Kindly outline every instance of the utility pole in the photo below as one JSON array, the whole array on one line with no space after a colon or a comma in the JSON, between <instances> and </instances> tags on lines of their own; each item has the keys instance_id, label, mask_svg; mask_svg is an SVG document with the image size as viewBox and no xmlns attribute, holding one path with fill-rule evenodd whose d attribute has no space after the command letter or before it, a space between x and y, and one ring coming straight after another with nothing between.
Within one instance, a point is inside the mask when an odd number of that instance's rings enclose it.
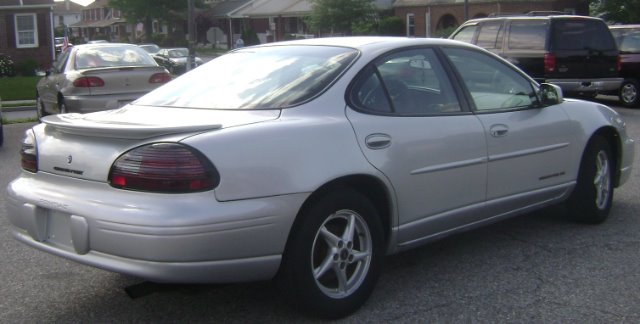
<instances>
[{"instance_id":1,"label":"utility pole","mask_svg":"<svg viewBox=\"0 0 640 324\"><path fill-rule=\"evenodd\" d=\"M187 0L187 14L188 36L188 44L189 54L187 62L186 71L189 71L195 62L195 29L194 4L193 0Z\"/></svg>"}]
</instances>

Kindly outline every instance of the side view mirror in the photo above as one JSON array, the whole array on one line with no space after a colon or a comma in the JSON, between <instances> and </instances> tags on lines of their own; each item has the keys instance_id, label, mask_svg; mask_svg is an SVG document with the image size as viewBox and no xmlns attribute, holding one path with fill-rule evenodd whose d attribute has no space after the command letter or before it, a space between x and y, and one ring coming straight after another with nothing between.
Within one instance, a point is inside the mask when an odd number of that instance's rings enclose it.
<instances>
[{"instance_id":1,"label":"side view mirror","mask_svg":"<svg viewBox=\"0 0 640 324\"><path fill-rule=\"evenodd\" d=\"M562 90L559 86L553 84L545 83L541 83L539 90L540 96L543 106L549 106L553 105L558 104L564 101Z\"/></svg>"}]
</instances>

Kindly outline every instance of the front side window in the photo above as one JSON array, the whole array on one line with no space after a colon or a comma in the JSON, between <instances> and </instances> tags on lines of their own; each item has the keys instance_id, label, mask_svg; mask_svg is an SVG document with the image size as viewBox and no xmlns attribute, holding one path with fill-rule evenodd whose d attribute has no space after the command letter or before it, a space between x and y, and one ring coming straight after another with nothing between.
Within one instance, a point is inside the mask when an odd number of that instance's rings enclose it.
<instances>
[{"instance_id":1,"label":"front side window","mask_svg":"<svg viewBox=\"0 0 640 324\"><path fill-rule=\"evenodd\" d=\"M476 25L472 25L470 26L464 27L455 35L453 37L454 40L460 41L468 43L472 43L477 27Z\"/></svg>"},{"instance_id":2,"label":"front side window","mask_svg":"<svg viewBox=\"0 0 640 324\"><path fill-rule=\"evenodd\" d=\"M530 108L537 105L537 97L531 81L506 64L487 54L475 50L456 48L443 48L445 52L462 78L471 96L476 109L481 112L492 111L499 111Z\"/></svg>"},{"instance_id":3,"label":"front side window","mask_svg":"<svg viewBox=\"0 0 640 324\"><path fill-rule=\"evenodd\" d=\"M354 49L345 47L292 45L293 46L274 46L244 49L235 51L217 58L179 78L151 92L134 103L140 105L213 109L277 109L290 107L301 104L318 95L328 88L357 57L359 52Z\"/></svg>"},{"instance_id":4,"label":"front side window","mask_svg":"<svg viewBox=\"0 0 640 324\"><path fill-rule=\"evenodd\" d=\"M461 108L450 83L440 63L432 49L411 49L389 55L378 60L369 66L361 73L351 89L349 97L349 101L354 108L365 112L395 115L437 115L460 112Z\"/></svg>"},{"instance_id":5,"label":"front side window","mask_svg":"<svg viewBox=\"0 0 640 324\"><path fill-rule=\"evenodd\" d=\"M15 14L15 28L16 44L17 48L30 48L38 46L38 42L37 25L36 14Z\"/></svg>"}]
</instances>

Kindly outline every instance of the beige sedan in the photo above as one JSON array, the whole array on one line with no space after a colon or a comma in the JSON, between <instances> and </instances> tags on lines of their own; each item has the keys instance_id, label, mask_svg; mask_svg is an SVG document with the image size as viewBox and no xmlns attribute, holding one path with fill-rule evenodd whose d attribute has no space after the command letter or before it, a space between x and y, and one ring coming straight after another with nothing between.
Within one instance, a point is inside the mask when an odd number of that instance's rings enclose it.
<instances>
[{"instance_id":1,"label":"beige sedan","mask_svg":"<svg viewBox=\"0 0 640 324\"><path fill-rule=\"evenodd\" d=\"M104 44L88 44L69 47L59 55L57 59L36 86L38 115L42 117L50 114L71 112L84 113L117 108L122 107L150 91L171 80L169 73L162 67L158 65L148 53L135 45L127 44L106 43Z\"/></svg>"}]
</instances>

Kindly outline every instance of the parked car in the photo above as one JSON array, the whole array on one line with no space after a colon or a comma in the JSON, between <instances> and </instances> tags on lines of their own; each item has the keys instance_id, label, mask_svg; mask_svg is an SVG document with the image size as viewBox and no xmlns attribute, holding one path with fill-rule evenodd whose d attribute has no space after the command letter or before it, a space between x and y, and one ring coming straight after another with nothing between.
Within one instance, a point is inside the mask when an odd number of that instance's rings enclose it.
<instances>
[{"instance_id":1,"label":"parked car","mask_svg":"<svg viewBox=\"0 0 640 324\"><path fill-rule=\"evenodd\" d=\"M54 42L55 52L57 53L61 52L62 48L64 45L64 37L56 37L54 38ZM73 46L73 44L72 43L68 43L67 46Z\"/></svg>"},{"instance_id":2,"label":"parked car","mask_svg":"<svg viewBox=\"0 0 640 324\"><path fill-rule=\"evenodd\" d=\"M601 19L581 16L561 15L549 16L519 16L473 19L462 24L449 38L463 41L481 46L503 57L523 70L539 82L547 82L559 85L567 96L576 96L593 97L600 93L617 91L622 83L619 73L620 69L618 51L614 39L606 25Z\"/></svg>"},{"instance_id":3,"label":"parked car","mask_svg":"<svg viewBox=\"0 0 640 324\"><path fill-rule=\"evenodd\" d=\"M601 104L564 98L559 86L538 83L511 64L476 46L448 40L415 38L349 37L310 39L242 48L217 58L155 90L122 109L81 115L49 115L26 133L21 152L23 172L8 185L7 211L13 236L29 246L88 265L162 282L219 283L276 279L295 307L329 319L347 315L363 304L372 291L386 255L410 249L436 239L550 205L564 203L570 215L581 222L600 223L608 217L615 188L629 180L634 153L634 141L627 134L621 115Z\"/></svg>"},{"instance_id":4,"label":"parked car","mask_svg":"<svg viewBox=\"0 0 640 324\"><path fill-rule=\"evenodd\" d=\"M172 74L181 74L186 72L187 62L189 54L189 50L186 48L165 48L167 49L162 49L157 53L155 54L154 58L158 63L160 65L165 67ZM203 60L198 57L194 57L194 62L191 68L194 68L203 64Z\"/></svg>"},{"instance_id":5,"label":"parked car","mask_svg":"<svg viewBox=\"0 0 640 324\"><path fill-rule=\"evenodd\" d=\"M612 93L619 96L621 103L627 107L638 107L640 104L640 98L639 94L640 88L640 25L618 25L609 27L619 47L621 60L621 75L624 79L619 91Z\"/></svg>"},{"instance_id":6,"label":"parked car","mask_svg":"<svg viewBox=\"0 0 640 324\"><path fill-rule=\"evenodd\" d=\"M117 108L125 105L146 93L169 81L171 77L164 68L159 66L148 53L135 45L129 44L105 43L107 44L88 44L71 47L59 55L53 66L39 82L36 87L37 110L40 117L56 113L77 112L82 113Z\"/></svg>"},{"instance_id":7,"label":"parked car","mask_svg":"<svg viewBox=\"0 0 640 324\"><path fill-rule=\"evenodd\" d=\"M142 48L150 54L153 55L157 54L160 50L161 49L158 45L154 44L139 44L138 46Z\"/></svg>"}]
</instances>

